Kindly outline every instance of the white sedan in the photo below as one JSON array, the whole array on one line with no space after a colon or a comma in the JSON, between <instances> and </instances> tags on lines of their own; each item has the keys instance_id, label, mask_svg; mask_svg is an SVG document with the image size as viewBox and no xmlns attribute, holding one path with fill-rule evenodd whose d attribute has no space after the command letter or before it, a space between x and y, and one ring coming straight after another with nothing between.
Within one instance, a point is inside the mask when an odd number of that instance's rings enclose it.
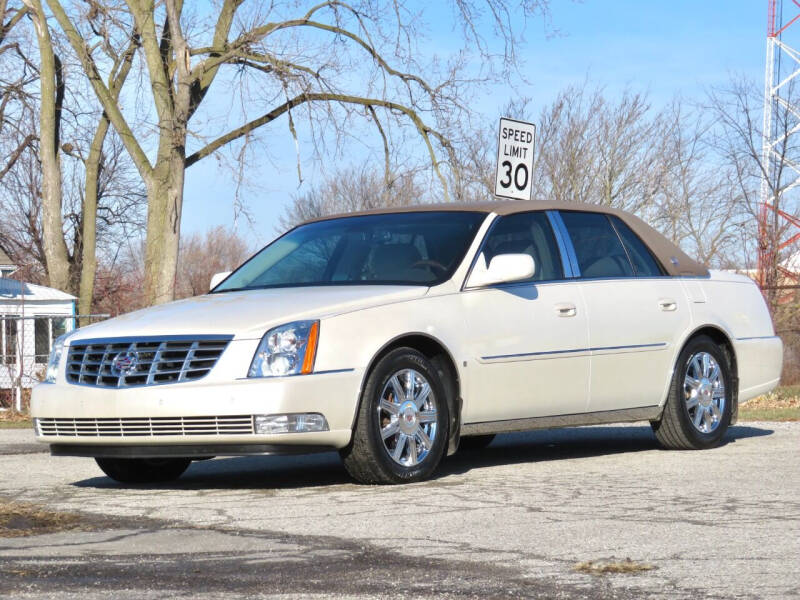
<instances>
[{"instance_id":1,"label":"white sedan","mask_svg":"<svg viewBox=\"0 0 800 600\"><path fill-rule=\"evenodd\" d=\"M291 453L338 450L349 473L363 483L401 483L429 478L445 455L465 444L474 448L489 443L494 434L536 428L648 420L662 447L695 450L718 445L737 416L737 403L772 390L779 381L783 349L758 288L748 277L707 270L635 216L603 207L545 202L495 202L473 205L433 205L325 218L299 225L259 252L203 296L145 309L75 331L54 345L46 378L33 392L32 409L38 441L50 444L51 454L94 457L107 476L122 482L166 481L180 476L193 459L224 455Z\"/></svg>"}]
</instances>

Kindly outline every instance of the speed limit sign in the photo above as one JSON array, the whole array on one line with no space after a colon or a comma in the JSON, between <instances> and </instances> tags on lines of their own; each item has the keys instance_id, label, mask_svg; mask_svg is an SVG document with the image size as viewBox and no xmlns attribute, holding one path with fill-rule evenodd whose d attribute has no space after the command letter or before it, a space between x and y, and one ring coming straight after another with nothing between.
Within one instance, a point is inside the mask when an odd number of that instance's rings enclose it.
<instances>
[{"instance_id":1,"label":"speed limit sign","mask_svg":"<svg viewBox=\"0 0 800 600\"><path fill-rule=\"evenodd\" d=\"M532 191L532 174L535 138L535 128L534 124L501 117L498 142L498 153L495 188L495 195L513 199L530 200Z\"/></svg>"}]
</instances>

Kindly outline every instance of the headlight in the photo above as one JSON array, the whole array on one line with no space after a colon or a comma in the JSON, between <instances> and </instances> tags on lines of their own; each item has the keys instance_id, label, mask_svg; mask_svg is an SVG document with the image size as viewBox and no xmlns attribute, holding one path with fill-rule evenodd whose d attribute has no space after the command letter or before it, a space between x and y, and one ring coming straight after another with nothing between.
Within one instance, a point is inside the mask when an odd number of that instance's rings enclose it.
<instances>
[{"instance_id":1,"label":"headlight","mask_svg":"<svg viewBox=\"0 0 800 600\"><path fill-rule=\"evenodd\" d=\"M319 332L319 321L299 321L277 327L270 330L263 336L252 362L247 377L270 377L303 374L311 373L313 369Z\"/></svg>"},{"instance_id":2,"label":"headlight","mask_svg":"<svg viewBox=\"0 0 800 600\"><path fill-rule=\"evenodd\" d=\"M69 334L64 334L56 339L53 344L49 357L45 378L45 382L50 383L54 383L57 377L59 364L63 353L64 345L65 341Z\"/></svg>"}]
</instances>

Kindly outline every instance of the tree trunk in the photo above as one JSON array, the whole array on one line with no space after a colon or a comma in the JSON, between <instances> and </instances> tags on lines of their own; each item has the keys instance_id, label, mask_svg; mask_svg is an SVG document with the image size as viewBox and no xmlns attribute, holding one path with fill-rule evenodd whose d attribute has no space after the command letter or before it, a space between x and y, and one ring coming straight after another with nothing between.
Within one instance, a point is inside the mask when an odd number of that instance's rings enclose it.
<instances>
[{"instance_id":1,"label":"tree trunk","mask_svg":"<svg viewBox=\"0 0 800 600\"><path fill-rule=\"evenodd\" d=\"M149 306L171 301L174 296L183 196L185 154L182 146L170 148L162 154L160 153L151 178L147 182L148 202L147 235L145 250L145 301Z\"/></svg>"},{"instance_id":2,"label":"tree trunk","mask_svg":"<svg viewBox=\"0 0 800 600\"><path fill-rule=\"evenodd\" d=\"M51 287L65 291L71 291L68 252L64 238L62 212L62 187L59 152L59 131L61 106L64 92L61 65L53 51L53 46L40 0L26 0L34 21L40 55L40 79L41 91L40 114L40 157L42 168L42 229L44 250L49 283Z\"/></svg>"},{"instance_id":3,"label":"tree trunk","mask_svg":"<svg viewBox=\"0 0 800 600\"><path fill-rule=\"evenodd\" d=\"M82 210L82 245L81 268L79 288L78 313L82 315L91 314L97 265L96 248L96 227L99 186L99 179L102 166L102 151L104 143L110 124L108 118L102 116L94 135L85 164L85 183L84 198ZM81 319L81 326L88 324L85 319Z\"/></svg>"}]
</instances>

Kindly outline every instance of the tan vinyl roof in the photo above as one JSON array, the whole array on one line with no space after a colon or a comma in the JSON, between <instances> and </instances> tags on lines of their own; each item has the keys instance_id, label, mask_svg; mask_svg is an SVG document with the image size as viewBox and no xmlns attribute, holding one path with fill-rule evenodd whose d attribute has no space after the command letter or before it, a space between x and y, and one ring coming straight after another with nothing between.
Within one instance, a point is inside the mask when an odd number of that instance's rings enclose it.
<instances>
[{"instance_id":1,"label":"tan vinyl roof","mask_svg":"<svg viewBox=\"0 0 800 600\"><path fill-rule=\"evenodd\" d=\"M448 211L459 212L477 212L494 213L502 216L516 213L540 210L554 210L592 212L597 212L616 215L628 225L649 247L667 273L674 276L709 276L707 267L689 257L676 245L638 217L621 210L600 205L542 200L523 201L515 200L501 200L476 203L447 203L425 204L403 207L395 207L332 215L306 221L307 223L344 217L377 214Z\"/></svg>"}]
</instances>

